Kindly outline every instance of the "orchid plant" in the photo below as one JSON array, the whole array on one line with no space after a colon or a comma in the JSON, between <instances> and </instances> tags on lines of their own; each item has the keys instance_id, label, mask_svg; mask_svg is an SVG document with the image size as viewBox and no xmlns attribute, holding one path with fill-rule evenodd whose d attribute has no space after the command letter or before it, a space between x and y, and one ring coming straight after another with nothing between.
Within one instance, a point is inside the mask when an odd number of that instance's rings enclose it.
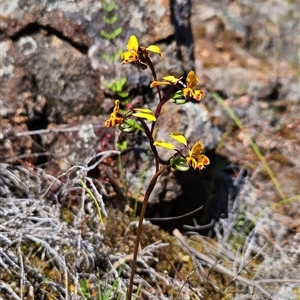
<instances>
[{"instance_id":1,"label":"orchid plant","mask_svg":"<svg viewBox=\"0 0 300 300\"><path fill-rule=\"evenodd\" d=\"M188 74L185 84L181 78L177 78L171 75L163 77L163 81L158 81L155 69L150 58L150 52L157 54L161 57L162 55L160 48L154 44L147 47L140 46L137 37L132 34L127 43L127 50L121 54L122 64L133 63L143 70L148 68L152 71L153 81L150 85L151 88L156 87L159 97L159 101L154 112L147 108L132 108L124 114L120 114L120 104L119 100L115 100L115 105L112 113L105 123L106 127L118 126L120 130L126 133L133 133L139 131L143 131L149 140L150 146L155 159L156 171L149 184L146 191L139 218L139 224L133 257L132 270L129 287L127 293L127 300L131 299L135 271L140 239L142 230L142 225L149 198L155 186L159 176L169 167L173 168L179 171L186 171L192 168L196 170L203 170L210 162L209 158L203 154L204 147L199 140L190 148L184 135L176 131L169 134L170 137L181 144L181 148L177 148L174 144L166 141L155 141L153 133L163 105L169 101L177 105L182 105L192 100L200 101L205 95L204 91L200 89L196 89L198 82L198 78L192 69ZM166 164L161 165L159 161L159 155L156 147L162 147L174 152ZM160 87L162 85L166 85L170 87L163 96ZM146 120L152 122L150 127Z\"/></svg>"}]
</instances>

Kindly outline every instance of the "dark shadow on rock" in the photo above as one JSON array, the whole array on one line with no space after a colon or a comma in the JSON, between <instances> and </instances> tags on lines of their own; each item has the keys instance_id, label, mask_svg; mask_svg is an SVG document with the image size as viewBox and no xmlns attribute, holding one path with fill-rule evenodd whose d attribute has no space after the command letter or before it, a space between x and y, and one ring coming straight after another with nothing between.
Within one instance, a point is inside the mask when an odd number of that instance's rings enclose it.
<instances>
[{"instance_id":1,"label":"dark shadow on rock","mask_svg":"<svg viewBox=\"0 0 300 300\"><path fill-rule=\"evenodd\" d=\"M49 123L47 116L47 104L44 106L41 111L33 109L33 111L32 112L28 114L28 119L26 123L27 126L29 131L32 131L46 129ZM46 152L46 150L43 145L42 136L41 134L36 134L31 136L33 141L34 141L32 151L34 152L43 153L41 152ZM48 160L48 156L39 155L41 156L38 156L35 162L35 166L40 166L46 164Z\"/></svg>"},{"instance_id":2,"label":"dark shadow on rock","mask_svg":"<svg viewBox=\"0 0 300 300\"><path fill-rule=\"evenodd\" d=\"M228 209L228 201L235 198L238 192L238 187L234 187L234 177L239 168L230 163L225 156L215 155L210 164L207 168L201 171L193 170L186 172L176 172L176 179L181 186L182 192L177 198L172 201L164 202L151 206L150 204L147 216L148 218L155 217L163 218L180 216L193 211L202 206L203 208L194 213L184 217L171 220L151 221L155 224L159 226L163 229L171 232L176 228L183 232L194 231L204 235L208 235L213 227L213 222L217 222L221 218L227 217ZM208 224L212 224L208 228L204 229L196 228ZM186 225L190 226L187 229Z\"/></svg>"},{"instance_id":3,"label":"dark shadow on rock","mask_svg":"<svg viewBox=\"0 0 300 300\"><path fill-rule=\"evenodd\" d=\"M184 66L186 70L190 70L195 68L194 49L194 45L192 29L190 21L191 9L191 1L189 0L180 1L176 0L170 0L171 14L171 22L175 29L175 33L178 50L177 48L177 56L179 60L184 62Z\"/></svg>"}]
</instances>

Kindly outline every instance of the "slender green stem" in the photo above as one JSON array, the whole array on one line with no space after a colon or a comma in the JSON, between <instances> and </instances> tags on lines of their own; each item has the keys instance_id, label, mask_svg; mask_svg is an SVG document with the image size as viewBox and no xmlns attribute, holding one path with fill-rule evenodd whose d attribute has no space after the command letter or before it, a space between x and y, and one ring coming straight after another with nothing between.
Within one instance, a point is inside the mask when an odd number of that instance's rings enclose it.
<instances>
[{"instance_id":1,"label":"slender green stem","mask_svg":"<svg viewBox=\"0 0 300 300\"><path fill-rule=\"evenodd\" d=\"M146 191L139 218L137 233L134 250L132 262L132 268L131 272L130 281L127 293L127 300L131 300L133 288L133 284L136 267L136 264L139 247L140 240L142 231L142 227L148 201L151 194L156 184L158 178L168 167L167 165L163 165L154 175L151 180Z\"/></svg>"},{"instance_id":2,"label":"slender green stem","mask_svg":"<svg viewBox=\"0 0 300 300\"><path fill-rule=\"evenodd\" d=\"M128 197L128 193L126 184L126 180L123 167L122 164L122 160L120 152L117 156L118 162L118 167L122 190L124 191L124 193L127 203L129 203Z\"/></svg>"},{"instance_id":3,"label":"slender green stem","mask_svg":"<svg viewBox=\"0 0 300 300\"><path fill-rule=\"evenodd\" d=\"M251 222L248 227L247 230L256 224L257 220L262 217L262 216L268 212L272 211L283 205L286 205L295 201L299 201L300 199L300 195L298 195L291 197L286 199L286 198L281 201L277 202L266 208L261 212L255 216L255 217Z\"/></svg>"},{"instance_id":4,"label":"slender green stem","mask_svg":"<svg viewBox=\"0 0 300 300\"><path fill-rule=\"evenodd\" d=\"M80 185L84 188L85 191L89 194L93 201L96 207L99 218L100 221L103 226L104 226L104 222L102 216L100 207L97 201L97 200L92 192L87 186L83 180L79 180Z\"/></svg>"}]
</instances>

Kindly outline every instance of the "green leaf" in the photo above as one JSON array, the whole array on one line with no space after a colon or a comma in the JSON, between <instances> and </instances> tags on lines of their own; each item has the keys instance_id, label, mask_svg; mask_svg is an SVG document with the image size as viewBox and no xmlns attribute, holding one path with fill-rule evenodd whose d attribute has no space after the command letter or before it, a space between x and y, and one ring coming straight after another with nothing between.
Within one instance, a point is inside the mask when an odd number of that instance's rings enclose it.
<instances>
[{"instance_id":1,"label":"green leaf","mask_svg":"<svg viewBox=\"0 0 300 300\"><path fill-rule=\"evenodd\" d=\"M101 29L100 35L101 33L102 37L108 40L111 40L115 38L122 33L122 29L121 27L117 27L114 31L110 32L109 32L102 30Z\"/></svg>"},{"instance_id":2,"label":"green leaf","mask_svg":"<svg viewBox=\"0 0 300 300\"><path fill-rule=\"evenodd\" d=\"M125 151L127 149L128 145L128 141L126 140L122 141L124 142L117 143L117 149L120 151Z\"/></svg>"},{"instance_id":3,"label":"green leaf","mask_svg":"<svg viewBox=\"0 0 300 300\"><path fill-rule=\"evenodd\" d=\"M117 21L118 20L118 16L119 15L115 14L111 17L102 16L104 17L102 18L104 22L105 23L109 25L111 25Z\"/></svg>"},{"instance_id":4,"label":"green leaf","mask_svg":"<svg viewBox=\"0 0 300 300\"><path fill-rule=\"evenodd\" d=\"M122 78L120 79L116 79L111 83L104 83L104 86L114 92L117 93L125 92L124 90L127 80L126 78Z\"/></svg>"},{"instance_id":5,"label":"green leaf","mask_svg":"<svg viewBox=\"0 0 300 300\"><path fill-rule=\"evenodd\" d=\"M108 12L110 12L114 10L115 8L115 4L114 2L106 1L105 2L103 6L104 10Z\"/></svg>"},{"instance_id":6,"label":"green leaf","mask_svg":"<svg viewBox=\"0 0 300 300\"><path fill-rule=\"evenodd\" d=\"M111 55L104 53L101 55L102 58L107 61L112 63L117 61L118 59L119 61L120 55L121 55L123 51L120 49L117 51L115 51L117 52Z\"/></svg>"},{"instance_id":7,"label":"green leaf","mask_svg":"<svg viewBox=\"0 0 300 300\"><path fill-rule=\"evenodd\" d=\"M124 99L129 97L129 92L125 91L121 92L118 92L116 93L118 97L118 98L122 98L124 101Z\"/></svg>"}]
</instances>

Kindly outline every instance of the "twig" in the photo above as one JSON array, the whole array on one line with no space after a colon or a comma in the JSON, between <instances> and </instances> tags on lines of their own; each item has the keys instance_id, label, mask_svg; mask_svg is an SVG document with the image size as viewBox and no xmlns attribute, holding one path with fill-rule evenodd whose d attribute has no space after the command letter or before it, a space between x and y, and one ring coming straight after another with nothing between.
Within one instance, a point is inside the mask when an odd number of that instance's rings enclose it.
<instances>
[{"instance_id":1,"label":"twig","mask_svg":"<svg viewBox=\"0 0 300 300\"><path fill-rule=\"evenodd\" d=\"M10 132L2 137L0 140L9 138L10 137L18 137L34 135L39 135L53 133L59 133L70 132L79 131L81 130L83 125L86 125L84 124L81 125L72 127L64 127L62 126L57 128L45 129L36 130L19 132L13 133L15 132ZM103 127L103 126L102 122L101 124L92 124L93 128L99 128Z\"/></svg>"},{"instance_id":2,"label":"twig","mask_svg":"<svg viewBox=\"0 0 300 300\"><path fill-rule=\"evenodd\" d=\"M148 221L169 221L183 218L193 214L194 213L202 209L204 207L202 206L199 207L194 210L182 215L171 217L166 217L150 218L144 218Z\"/></svg>"},{"instance_id":3,"label":"twig","mask_svg":"<svg viewBox=\"0 0 300 300\"><path fill-rule=\"evenodd\" d=\"M199 231L203 230L212 229L215 225L216 223L214 219L213 218L209 224L202 225L198 225L197 221L194 217L193 220L194 226L187 225L183 225L183 228L186 229L194 231L193 230Z\"/></svg>"},{"instance_id":4,"label":"twig","mask_svg":"<svg viewBox=\"0 0 300 300\"><path fill-rule=\"evenodd\" d=\"M69 300L68 293L68 269L66 264L65 257L63 257L64 265L64 273L65 289L65 300Z\"/></svg>"},{"instance_id":5,"label":"twig","mask_svg":"<svg viewBox=\"0 0 300 300\"><path fill-rule=\"evenodd\" d=\"M50 156L52 154L49 152L40 152L36 153L29 153L23 154L16 156L10 157L4 160L5 163L11 163L17 161L15 160L20 160L25 158L34 157Z\"/></svg>"},{"instance_id":6,"label":"twig","mask_svg":"<svg viewBox=\"0 0 300 300\"><path fill-rule=\"evenodd\" d=\"M96 199L100 203L98 203L101 209L103 215L106 219L108 216L108 215L105 209L105 203L104 203L102 194L99 193L92 179L88 177L84 178L90 183L91 187L92 190Z\"/></svg>"},{"instance_id":7,"label":"twig","mask_svg":"<svg viewBox=\"0 0 300 300\"><path fill-rule=\"evenodd\" d=\"M186 283L187 285L188 281L189 277L190 277L196 272L199 267L199 265L197 265L186 277L186 278L184 282L180 288L180 289L176 297L175 296L175 300L177 300L179 296L180 295L183 288Z\"/></svg>"},{"instance_id":8,"label":"twig","mask_svg":"<svg viewBox=\"0 0 300 300\"><path fill-rule=\"evenodd\" d=\"M19 297L13 290L10 285L9 285L1 280L0 281L0 289L4 289L8 291L11 295L12 296L13 296L15 300L21 300L23 299Z\"/></svg>"},{"instance_id":9,"label":"twig","mask_svg":"<svg viewBox=\"0 0 300 300\"><path fill-rule=\"evenodd\" d=\"M34 300L34 289L32 285L30 285L28 293L28 295L27 299L30 300Z\"/></svg>"},{"instance_id":10,"label":"twig","mask_svg":"<svg viewBox=\"0 0 300 300\"><path fill-rule=\"evenodd\" d=\"M115 154L119 155L121 152L117 150L108 150L101 152L97 153L90 157L84 162L85 170L87 172L92 170L96 168L103 160L112 155ZM93 160L98 159L98 160L96 161L91 165L88 164L93 161ZM98 157L99 157L100 157L99 160Z\"/></svg>"},{"instance_id":11,"label":"twig","mask_svg":"<svg viewBox=\"0 0 300 300\"><path fill-rule=\"evenodd\" d=\"M55 183L61 183L59 180L59 178L63 177L69 174L72 170L77 169L83 170L86 173L91 170L95 168L98 165L106 158L113 154L120 154L120 152L116 150L109 150L105 151L98 153L92 157L92 159L96 158L99 156L101 156L101 158L92 165L91 166L87 166L91 159L85 162L86 166L79 165L75 165L70 168L65 172L55 178L54 179L54 180L44 193L41 196L41 198L44 198L45 196L49 191Z\"/></svg>"},{"instance_id":12,"label":"twig","mask_svg":"<svg viewBox=\"0 0 300 300\"><path fill-rule=\"evenodd\" d=\"M129 254L121 258L117 261L112 264L111 267L112 269L107 273L104 275L106 276L113 273L122 265L128 261L132 260L133 256L133 254Z\"/></svg>"},{"instance_id":13,"label":"twig","mask_svg":"<svg viewBox=\"0 0 300 300\"><path fill-rule=\"evenodd\" d=\"M300 279L259 279L254 281L257 283L271 283L269 284L274 283L296 283L300 284Z\"/></svg>"},{"instance_id":14,"label":"twig","mask_svg":"<svg viewBox=\"0 0 300 300\"><path fill-rule=\"evenodd\" d=\"M23 292L24 276L24 267L22 253L20 247L20 243L17 248L18 256L19 256L20 272L20 296L22 300L23 298Z\"/></svg>"}]
</instances>

